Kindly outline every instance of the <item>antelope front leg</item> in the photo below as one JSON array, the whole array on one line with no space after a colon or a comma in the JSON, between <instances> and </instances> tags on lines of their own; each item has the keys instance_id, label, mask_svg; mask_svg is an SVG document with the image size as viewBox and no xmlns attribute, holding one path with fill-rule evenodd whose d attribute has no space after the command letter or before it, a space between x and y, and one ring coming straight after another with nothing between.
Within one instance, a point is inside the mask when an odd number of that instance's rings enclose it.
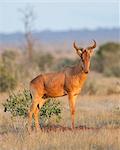
<instances>
[{"instance_id":1,"label":"antelope front leg","mask_svg":"<svg viewBox=\"0 0 120 150\"><path fill-rule=\"evenodd\" d=\"M76 96L74 96L74 95L70 93L69 96L69 101L71 114L72 124L71 123L72 129L74 129L74 120L75 108L75 104Z\"/></svg>"}]
</instances>

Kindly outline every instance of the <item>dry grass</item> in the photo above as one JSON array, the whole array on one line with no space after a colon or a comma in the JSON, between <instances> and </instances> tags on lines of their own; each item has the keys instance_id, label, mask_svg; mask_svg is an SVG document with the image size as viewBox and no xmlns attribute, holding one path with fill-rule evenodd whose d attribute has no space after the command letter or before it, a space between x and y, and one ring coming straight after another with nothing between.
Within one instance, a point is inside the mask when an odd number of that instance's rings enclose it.
<instances>
[{"instance_id":1,"label":"dry grass","mask_svg":"<svg viewBox=\"0 0 120 150\"><path fill-rule=\"evenodd\" d=\"M87 130L83 129L71 131L69 130L64 131L64 132L59 130L46 132L48 131L40 131L37 133L34 131L29 135L26 129L26 125L27 121L19 118L15 119L11 119L10 115L8 113L4 113L1 106L0 113L0 146L1 144L0 150L56 150L119 150L120 148L120 112L120 95L111 95L109 96L84 96L78 97L76 104L76 126L82 125L87 127ZM67 98L65 97L61 99L61 100L63 104L63 111L62 115L63 117L61 122L59 125L66 127L70 127L70 116Z\"/></svg>"},{"instance_id":2,"label":"dry grass","mask_svg":"<svg viewBox=\"0 0 120 150\"><path fill-rule=\"evenodd\" d=\"M0 143L1 147L2 150L9 150L7 149L14 150L54 150L52 149L58 150L62 149L63 150L93 150L91 149L96 150L119 150L120 146L119 144L120 142L118 138L118 134L120 131L119 129L114 130L104 129L100 129L102 130L94 131L84 131L74 132L69 131L63 132L52 132L52 131L48 133L42 132L34 133L34 132L30 135L25 132L12 133L8 133L2 136L2 143Z\"/></svg>"},{"instance_id":3,"label":"dry grass","mask_svg":"<svg viewBox=\"0 0 120 150\"><path fill-rule=\"evenodd\" d=\"M118 94L119 96L120 92L120 78L110 77L106 77L101 74L91 71L89 75L88 76L87 80L84 87L83 86L82 94L97 95L99 95L101 98L101 95L111 95L116 94L116 95Z\"/></svg>"}]
</instances>

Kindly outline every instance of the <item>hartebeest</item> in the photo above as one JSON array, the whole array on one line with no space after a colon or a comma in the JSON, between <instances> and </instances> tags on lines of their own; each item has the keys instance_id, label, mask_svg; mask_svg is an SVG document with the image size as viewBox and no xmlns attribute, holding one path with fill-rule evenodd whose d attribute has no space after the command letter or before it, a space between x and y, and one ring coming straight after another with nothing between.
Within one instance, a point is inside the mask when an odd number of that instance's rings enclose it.
<instances>
[{"instance_id":1,"label":"hartebeest","mask_svg":"<svg viewBox=\"0 0 120 150\"><path fill-rule=\"evenodd\" d=\"M87 77L87 75L89 71L90 63L90 59L92 55L93 51L93 50L96 46L96 42L93 39L94 43L92 46L85 48L81 48L76 46L75 42L73 43L73 47L74 47L77 53L80 57L80 59L79 63L75 66L66 68L62 71L54 73L48 73L39 75L30 82L30 88L32 96L32 104L29 113L29 127L31 128L32 115L34 114L35 124L36 129L39 129L39 124L38 117L39 109L43 106L46 101L45 98L52 97L61 97L67 95L69 100L71 114L72 124L72 128L74 128L74 122L75 106L75 102L76 98L80 92L83 85Z\"/></svg>"}]
</instances>

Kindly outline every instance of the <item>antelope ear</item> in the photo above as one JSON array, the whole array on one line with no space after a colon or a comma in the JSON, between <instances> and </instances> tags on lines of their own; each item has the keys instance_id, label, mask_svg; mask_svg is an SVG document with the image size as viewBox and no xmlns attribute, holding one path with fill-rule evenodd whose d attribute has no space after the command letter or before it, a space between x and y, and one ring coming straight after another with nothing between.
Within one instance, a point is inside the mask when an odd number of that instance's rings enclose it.
<instances>
[{"instance_id":1,"label":"antelope ear","mask_svg":"<svg viewBox=\"0 0 120 150\"><path fill-rule=\"evenodd\" d=\"M90 53L90 55L93 55L94 49L90 49L88 50Z\"/></svg>"},{"instance_id":2,"label":"antelope ear","mask_svg":"<svg viewBox=\"0 0 120 150\"><path fill-rule=\"evenodd\" d=\"M76 50L77 53L80 57L82 53L82 50L78 49L80 50Z\"/></svg>"}]
</instances>

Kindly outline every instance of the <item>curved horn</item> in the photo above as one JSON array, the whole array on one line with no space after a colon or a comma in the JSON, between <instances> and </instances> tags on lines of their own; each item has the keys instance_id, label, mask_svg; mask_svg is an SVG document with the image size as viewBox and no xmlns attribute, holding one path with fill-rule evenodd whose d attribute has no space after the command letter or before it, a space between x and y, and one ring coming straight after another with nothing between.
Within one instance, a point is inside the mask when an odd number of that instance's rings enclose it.
<instances>
[{"instance_id":1,"label":"curved horn","mask_svg":"<svg viewBox=\"0 0 120 150\"><path fill-rule=\"evenodd\" d=\"M80 55L82 52L82 48L76 46L75 40L73 43L73 46L76 50L78 55Z\"/></svg>"},{"instance_id":2,"label":"curved horn","mask_svg":"<svg viewBox=\"0 0 120 150\"><path fill-rule=\"evenodd\" d=\"M82 48L81 47L77 47L75 41L73 43L73 47L77 50L81 50L82 52Z\"/></svg>"},{"instance_id":3,"label":"curved horn","mask_svg":"<svg viewBox=\"0 0 120 150\"><path fill-rule=\"evenodd\" d=\"M88 50L93 49L96 47L96 41L94 40L93 39L94 45L87 48Z\"/></svg>"},{"instance_id":4,"label":"curved horn","mask_svg":"<svg viewBox=\"0 0 120 150\"><path fill-rule=\"evenodd\" d=\"M79 50L79 47L77 47L75 41L73 43L73 47L77 50Z\"/></svg>"}]
</instances>

